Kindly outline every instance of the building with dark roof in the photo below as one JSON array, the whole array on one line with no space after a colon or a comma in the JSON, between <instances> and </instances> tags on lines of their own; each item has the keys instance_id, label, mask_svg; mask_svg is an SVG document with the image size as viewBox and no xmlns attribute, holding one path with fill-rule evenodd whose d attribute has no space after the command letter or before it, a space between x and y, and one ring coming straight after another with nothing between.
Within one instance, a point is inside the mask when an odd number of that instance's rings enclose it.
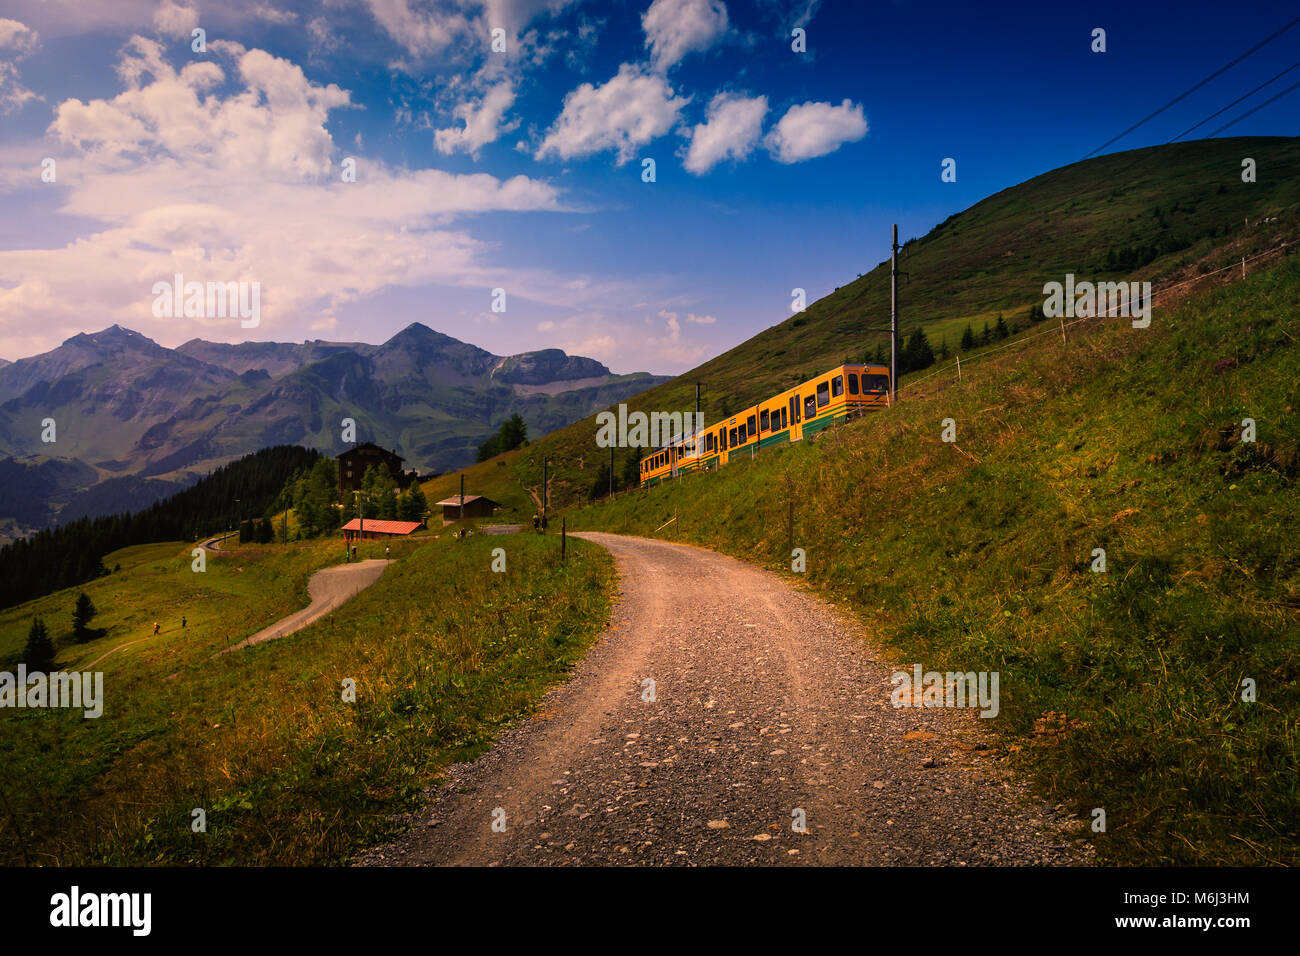
<instances>
[{"instance_id":1,"label":"building with dark roof","mask_svg":"<svg viewBox=\"0 0 1300 956\"><path fill-rule=\"evenodd\" d=\"M491 517L499 503L480 495L465 495L463 501L463 517L472 518ZM456 495L438 502L434 505L443 507L443 517L444 523L450 523L462 518L461 496Z\"/></svg>"},{"instance_id":2,"label":"building with dark roof","mask_svg":"<svg viewBox=\"0 0 1300 956\"><path fill-rule=\"evenodd\" d=\"M336 457L338 462L338 488L341 495L347 494L361 490L363 476L368 467L378 468L380 464L386 465L394 481L396 487L404 489L411 479L404 471L402 465L405 459L396 452L387 450L369 441L348 449Z\"/></svg>"}]
</instances>

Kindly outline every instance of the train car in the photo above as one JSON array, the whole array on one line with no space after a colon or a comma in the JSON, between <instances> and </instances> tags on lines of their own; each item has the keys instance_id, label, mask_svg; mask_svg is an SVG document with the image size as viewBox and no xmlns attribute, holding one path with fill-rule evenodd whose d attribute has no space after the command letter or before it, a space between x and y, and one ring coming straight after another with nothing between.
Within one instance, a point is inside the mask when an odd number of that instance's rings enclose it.
<instances>
[{"instance_id":1,"label":"train car","mask_svg":"<svg viewBox=\"0 0 1300 956\"><path fill-rule=\"evenodd\" d=\"M889 405L889 368L881 365L842 365L795 386L705 429L679 439L642 460L641 483L643 488L688 471L709 470L726 465L733 455L747 453L752 456L761 448L797 441L814 434L837 421Z\"/></svg>"}]
</instances>

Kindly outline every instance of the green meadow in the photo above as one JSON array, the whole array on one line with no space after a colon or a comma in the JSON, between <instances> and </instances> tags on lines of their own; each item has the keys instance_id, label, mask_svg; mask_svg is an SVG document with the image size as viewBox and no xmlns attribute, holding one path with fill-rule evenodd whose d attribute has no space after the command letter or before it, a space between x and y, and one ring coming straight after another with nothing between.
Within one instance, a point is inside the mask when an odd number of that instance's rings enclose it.
<instances>
[{"instance_id":1,"label":"green meadow","mask_svg":"<svg viewBox=\"0 0 1300 956\"><path fill-rule=\"evenodd\" d=\"M329 541L248 547L228 556L209 555L205 573L191 571L191 545L172 543L126 549L105 562L120 570L85 587L100 613L92 623L108 633L85 645L67 643L76 589L60 592L0 614L0 651L11 663L21 650L31 618L40 614L60 642L56 665L65 670L88 666L104 671L105 710L98 720L65 710L0 710L0 761L6 769L0 791L0 864L339 864L394 831L393 814L413 808L448 763L477 756L502 728L526 715L549 686L563 678L607 622L612 566L606 551L571 540L566 562L559 561L559 540L523 535L454 539L444 534L394 543L392 563L378 582L332 614L292 636L219 657L215 653L308 603L305 583L312 572L342 559L342 543ZM492 572L492 549L506 549L506 572ZM206 833L193 832L196 807L206 814ZM360 556L382 556L382 544L366 543ZM344 701L347 680L355 690L355 702Z\"/></svg>"}]
</instances>

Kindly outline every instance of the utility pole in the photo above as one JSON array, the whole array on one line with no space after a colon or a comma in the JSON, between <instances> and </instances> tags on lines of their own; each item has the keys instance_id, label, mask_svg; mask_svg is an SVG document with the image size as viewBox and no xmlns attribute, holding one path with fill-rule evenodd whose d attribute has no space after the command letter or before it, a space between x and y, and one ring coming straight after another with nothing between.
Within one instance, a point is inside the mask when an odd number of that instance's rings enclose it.
<instances>
[{"instance_id":1,"label":"utility pole","mask_svg":"<svg viewBox=\"0 0 1300 956\"><path fill-rule=\"evenodd\" d=\"M464 476L463 472L460 476L460 495L459 512L458 516L462 522L464 518L463 510L464 506Z\"/></svg>"},{"instance_id":2,"label":"utility pole","mask_svg":"<svg viewBox=\"0 0 1300 956\"><path fill-rule=\"evenodd\" d=\"M890 377L891 405L897 403L897 343L898 331L897 308L897 278L898 226L894 224L892 230L891 253L891 354Z\"/></svg>"},{"instance_id":3,"label":"utility pole","mask_svg":"<svg viewBox=\"0 0 1300 956\"><path fill-rule=\"evenodd\" d=\"M610 449L609 480L609 495L612 500L614 493L614 444L611 442Z\"/></svg>"},{"instance_id":4,"label":"utility pole","mask_svg":"<svg viewBox=\"0 0 1300 956\"><path fill-rule=\"evenodd\" d=\"M549 462L548 458L544 457L543 462L543 485L541 498L542 510L542 527L543 533L545 532L547 503L547 467Z\"/></svg>"}]
</instances>

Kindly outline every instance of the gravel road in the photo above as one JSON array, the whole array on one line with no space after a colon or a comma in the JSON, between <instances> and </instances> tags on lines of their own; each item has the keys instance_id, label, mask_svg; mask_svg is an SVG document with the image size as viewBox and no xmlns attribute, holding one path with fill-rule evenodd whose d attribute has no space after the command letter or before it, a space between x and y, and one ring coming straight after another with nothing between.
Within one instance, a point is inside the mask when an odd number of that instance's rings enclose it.
<instances>
[{"instance_id":1,"label":"gravel road","mask_svg":"<svg viewBox=\"0 0 1300 956\"><path fill-rule=\"evenodd\" d=\"M1067 836L1066 812L1045 807L1001 769L986 746L989 722L966 710L894 708L890 703L892 671L853 622L823 599L787 584L780 576L703 549L632 537L583 533L614 554L621 587L610 629L577 667L571 681L550 691L537 714L509 732L474 763L449 768L450 779L396 841L365 853L360 865L693 865L1078 864L1090 862L1089 851ZM803 811L807 832L795 832L796 810Z\"/></svg>"},{"instance_id":2,"label":"gravel road","mask_svg":"<svg viewBox=\"0 0 1300 956\"><path fill-rule=\"evenodd\" d=\"M390 561L382 559L368 559L360 561L326 568L313 574L307 583L311 601L309 605L220 652L225 653L292 634L324 616L376 581Z\"/></svg>"}]
</instances>

